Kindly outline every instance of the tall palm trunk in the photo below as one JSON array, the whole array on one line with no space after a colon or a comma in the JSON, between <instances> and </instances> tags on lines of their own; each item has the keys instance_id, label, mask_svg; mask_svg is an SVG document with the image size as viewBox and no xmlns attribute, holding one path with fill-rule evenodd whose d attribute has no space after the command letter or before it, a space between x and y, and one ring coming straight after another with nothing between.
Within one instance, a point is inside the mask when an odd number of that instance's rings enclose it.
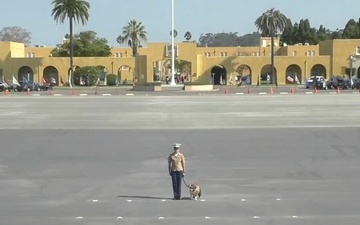
<instances>
[{"instance_id":1,"label":"tall palm trunk","mask_svg":"<svg viewBox=\"0 0 360 225\"><path fill-rule=\"evenodd\" d=\"M69 18L70 28L70 66L69 83L70 87L72 87L72 81L73 77L72 79L73 71L73 54L74 50L73 39L73 17L71 17Z\"/></svg>"},{"instance_id":2,"label":"tall palm trunk","mask_svg":"<svg viewBox=\"0 0 360 225\"><path fill-rule=\"evenodd\" d=\"M136 57L138 55L137 52L137 48L135 45L133 47L132 45L133 57Z\"/></svg>"},{"instance_id":3,"label":"tall palm trunk","mask_svg":"<svg viewBox=\"0 0 360 225\"><path fill-rule=\"evenodd\" d=\"M276 87L278 86L277 78L277 74L275 73L274 58L275 53L274 52L274 34L271 34L271 73L275 83Z\"/></svg>"}]
</instances>

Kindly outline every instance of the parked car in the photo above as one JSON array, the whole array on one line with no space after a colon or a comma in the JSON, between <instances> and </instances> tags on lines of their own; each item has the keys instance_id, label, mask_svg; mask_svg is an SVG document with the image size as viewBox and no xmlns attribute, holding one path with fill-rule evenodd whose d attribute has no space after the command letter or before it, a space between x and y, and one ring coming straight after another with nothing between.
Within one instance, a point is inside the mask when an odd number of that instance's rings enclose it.
<instances>
[{"instance_id":1,"label":"parked car","mask_svg":"<svg viewBox=\"0 0 360 225\"><path fill-rule=\"evenodd\" d=\"M329 80L327 85L329 89L336 89L338 88L343 89L347 89L352 88L353 84L352 86L351 81L347 75L335 75Z\"/></svg>"},{"instance_id":2,"label":"parked car","mask_svg":"<svg viewBox=\"0 0 360 225\"><path fill-rule=\"evenodd\" d=\"M316 87L318 89L326 89L324 90L328 89L327 82L327 80L322 76L312 76L307 80L306 84L306 88L314 88Z\"/></svg>"},{"instance_id":3,"label":"parked car","mask_svg":"<svg viewBox=\"0 0 360 225\"><path fill-rule=\"evenodd\" d=\"M4 91L6 88L3 82L0 81L0 92Z\"/></svg>"},{"instance_id":4,"label":"parked car","mask_svg":"<svg viewBox=\"0 0 360 225\"><path fill-rule=\"evenodd\" d=\"M42 84L43 83L34 82L34 90L39 91L46 91L50 89L51 87L52 86L48 83Z\"/></svg>"},{"instance_id":5,"label":"parked car","mask_svg":"<svg viewBox=\"0 0 360 225\"><path fill-rule=\"evenodd\" d=\"M4 82L4 84L8 90L8 91L12 91L16 92L19 86L19 85L13 83L12 80L8 80Z\"/></svg>"}]
</instances>

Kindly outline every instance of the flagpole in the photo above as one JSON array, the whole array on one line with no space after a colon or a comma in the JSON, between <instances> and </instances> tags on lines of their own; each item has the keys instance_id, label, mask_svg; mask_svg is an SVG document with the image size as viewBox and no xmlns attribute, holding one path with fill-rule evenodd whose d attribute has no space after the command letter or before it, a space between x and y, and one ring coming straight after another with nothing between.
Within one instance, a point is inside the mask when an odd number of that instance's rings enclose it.
<instances>
[{"instance_id":1,"label":"flagpole","mask_svg":"<svg viewBox=\"0 0 360 225\"><path fill-rule=\"evenodd\" d=\"M171 77L171 81L170 85L176 85L175 80L175 46L174 48L175 43L175 39L174 24L174 0L171 0L171 50L172 54L171 59L171 71L172 75Z\"/></svg>"}]
</instances>

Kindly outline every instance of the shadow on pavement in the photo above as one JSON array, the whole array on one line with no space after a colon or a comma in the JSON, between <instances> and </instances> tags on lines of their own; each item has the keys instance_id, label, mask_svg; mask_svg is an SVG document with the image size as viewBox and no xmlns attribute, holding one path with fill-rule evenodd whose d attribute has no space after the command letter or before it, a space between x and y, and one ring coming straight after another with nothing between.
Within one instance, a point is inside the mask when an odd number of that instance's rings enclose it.
<instances>
[{"instance_id":1,"label":"shadow on pavement","mask_svg":"<svg viewBox=\"0 0 360 225\"><path fill-rule=\"evenodd\" d=\"M136 196L132 195L121 195L116 197L123 198L132 198L147 199L152 199L167 200L172 200L173 198L162 197L148 196L138 196L134 195ZM181 200L191 200L191 198L189 197L182 197Z\"/></svg>"}]
</instances>

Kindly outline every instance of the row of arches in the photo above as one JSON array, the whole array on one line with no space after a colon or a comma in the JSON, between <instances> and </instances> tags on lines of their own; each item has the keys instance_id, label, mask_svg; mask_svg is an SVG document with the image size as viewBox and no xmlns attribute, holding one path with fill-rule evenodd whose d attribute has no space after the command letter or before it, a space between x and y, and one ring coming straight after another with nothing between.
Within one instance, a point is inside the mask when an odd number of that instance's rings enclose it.
<instances>
[{"instance_id":1,"label":"row of arches","mask_svg":"<svg viewBox=\"0 0 360 225\"><path fill-rule=\"evenodd\" d=\"M48 66L43 69L42 78L39 79L45 78L43 79L47 80L45 81L50 83L51 81L55 82L55 85L57 85L66 83L66 81L61 77L57 68L53 66ZM30 82L34 82L34 71L31 67L27 66L23 66L18 69L17 79L18 81L22 81L25 79ZM133 76L133 69L131 66L127 65L121 65L118 69L116 74L119 78L119 80L123 80L131 78L132 80ZM107 74L107 71L105 67L101 65L98 66L101 70L100 76L101 78L101 74ZM80 67L75 65L74 67L74 71ZM70 72L70 68L67 75L62 77L68 77Z\"/></svg>"},{"instance_id":2,"label":"row of arches","mask_svg":"<svg viewBox=\"0 0 360 225\"><path fill-rule=\"evenodd\" d=\"M288 66L285 72L285 78L284 84L299 84L303 81L303 77L302 70L299 65L293 64ZM223 65L215 65L211 70L211 79L213 84L218 85L225 84L229 83L229 78L226 69ZM249 65L244 64L237 67L236 72L236 78L242 80L246 84L251 85L253 76L252 75L252 70ZM266 65L262 67L259 82L263 84L272 84L275 82L271 70L271 65ZM317 64L312 67L310 71L311 71L310 76L323 76L327 79L327 72L326 67L320 64ZM276 66L274 69L275 75L277 74ZM358 76L360 76L360 68L358 71Z\"/></svg>"}]
</instances>

